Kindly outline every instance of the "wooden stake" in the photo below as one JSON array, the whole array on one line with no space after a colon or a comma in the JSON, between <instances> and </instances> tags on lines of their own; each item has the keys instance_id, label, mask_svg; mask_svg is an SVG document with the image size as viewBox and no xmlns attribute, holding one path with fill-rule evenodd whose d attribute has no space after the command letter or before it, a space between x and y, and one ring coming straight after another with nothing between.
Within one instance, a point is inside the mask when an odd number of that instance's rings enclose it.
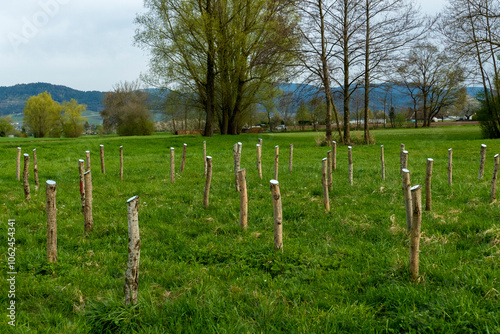
<instances>
[{"instance_id":1,"label":"wooden stake","mask_svg":"<svg viewBox=\"0 0 500 334\"><path fill-rule=\"evenodd\" d=\"M323 199L325 210L328 211L330 210L329 198L328 187L328 180L327 174L328 166L328 158L323 158L322 163L322 177L323 195Z\"/></svg>"},{"instance_id":2,"label":"wooden stake","mask_svg":"<svg viewBox=\"0 0 500 334\"><path fill-rule=\"evenodd\" d=\"M246 177L246 173L245 169L240 169L238 172L240 188L240 226L243 230L247 229L248 219L248 199L247 194Z\"/></svg>"},{"instance_id":3,"label":"wooden stake","mask_svg":"<svg viewBox=\"0 0 500 334\"><path fill-rule=\"evenodd\" d=\"M258 138L258 143L262 148L262 138Z\"/></svg>"},{"instance_id":4,"label":"wooden stake","mask_svg":"<svg viewBox=\"0 0 500 334\"><path fill-rule=\"evenodd\" d=\"M432 209L432 205L431 184L432 173L433 163L433 159L429 158L427 160L426 178L425 182L426 202L425 210L427 211L431 211Z\"/></svg>"},{"instance_id":5,"label":"wooden stake","mask_svg":"<svg viewBox=\"0 0 500 334\"><path fill-rule=\"evenodd\" d=\"M484 144L482 144L481 147L480 165L479 170L478 180L481 180L484 174L484 170L486 157L486 150L487 146Z\"/></svg>"},{"instance_id":6,"label":"wooden stake","mask_svg":"<svg viewBox=\"0 0 500 334\"><path fill-rule=\"evenodd\" d=\"M332 141L332 170L335 171L336 169L336 161L337 149L337 145L336 141Z\"/></svg>"},{"instance_id":7,"label":"wooden stake","mask_svg":"<svg viewBox=\"0 0 500 334\"><path fill-rule=\"evenodd\" d=\"M29 154L24 154L24 163L23 178L23 182L25 198L26 201L30 201L31 197L30 196L29 177L29 163L30 159Z\"/></svg>"},{"instance_id":8,"label":"wooden stake","mask_svg":"<svg viewBox=\"0 0 500 334\"><path fill-rule=\"evenodd\" d=\"M128 234L128 238L129 242L128 247L128 257L127 268L125 274L125 283L124 287L125 301L125 305L133 304L137 303L138 294L139 272L139 268L141 244L138 220L138 208L139 204L138 200L138 196L134 196L127 201Z\"/></svg>"},{"instance_id":9,"label":"wooden stake","mask_svg":"<svg viewBox=\"0 0 500 334\"><path fill-rule=\"evenodd\" d=\"M402 175L403 174L402 169L406 168L404 167L403 166L403 156L405 149L405 144L401 143L400 160L400 175Z\"/></svg>"},{"instance_id":10,"label":"wooden stake","mask_svg":"<svg viewBox=\"0 0 500 334\"><path fill-rule=\"evenodd\" d=\"M184 143L183 148L182 159L181 163L180 172L183 172L185 168L186 157L187 145L188 144Z\"/></svg>"},{"instance_id":11,"label":"wooden stake","mask_svg":"<svg viewBox=\"0 0 500 334\"><path fill-rule=\"evenodd\" d=\"M86 172L90 170L91 166L90 155L90 151L85 151L86 159L86 166L85 170Z\"/></svg>"},{"instance_id":12,"label":"wooden stake","mask_svg":"<svg viewBox=\"0 0 500 334\"><path fill-rule=\"evenodd\" d=\"M406 151L403 151L402 156L402 169L408 169L408 151L404 150Z\"/></svg>"},{"instance_id":13,"label":"wooden stake","mask_svg":"<svg viewBox=\"0 0 500 334\"><path fill-rule=\"evenodd\" d=\"M498 174L499 166L499 154L496 154L494 157L495 160L494 165L494 169L491 187L491 199L494 200L496 199L496 186Z\"/></svg>"},{"instance_id":14,"label":"wooden stake","mask_svg":"<svg viewBox=\"0 0 500 334\"><path fill-rule=\"evenodd\" d=\"M332 152L331 150L327 152L327 182L328 188L330 191L333 190L333 185L332 166Z\"/></svg>"},{"instance_id":15,"label":"wooden stake","mask_svg":"<svg viewBox=\"0 0 500 334\"><path fill-rule=\"evenodd\" d=\"M206 177L207 173L207 168L206 151L206 141L203 141L203 152L204 168L204 174Z\"/></svg>"},{"instance_id":16,"label":"wooden stake","mask_svg":"<svg viewBox=\"0 0 500 334\"><path fill-rule=\"evenodd\" d=\"M203 201L205 208L208 208L209 204L209 195L211 182L212 174L212 157L207 155L206 160L207 166L207 170L206 181L204 191L204 201Z\"/></svg>"},{"instance_id":17,"label":"wooden stake","mask_svg":"<svg viewBox=\"0 0 500 334\"><path fill-rule=\"evenodd\" d=\"M57 186L55 181L49 180L46 183L46 203L47 225L47 258L48 262L57 262L57 220L56 197L56 190Z\"/></svg>"},{"instance_id":18,"label":"wooden stake","mask_svg":"<svg viewBox=\"0 0 500 334\"><path fill-rule=\"evenodd\" d=\"M384 149L384 145L381 145L381 172L382 180L385 180L385 166Z\"/></svg>"},{"instance_id":19,"label":"wooden stake","mask_svg":"<svg viewBox=\"0 0 500 334\"><path fill-rule=\"evenodd\" d=\"M241 151L242 147L242 143L238 142L233 145L233 152L234 168L235 184L235 188L238 193L240 190L239 180L238 175L238 171L240 168Z\"/></svg>"},{"instance_id":20,"label":"wooden stake","mask_svg":"<svg viewBox=\"0 0 500 334\"><path fill-rule=\"evenodd\" d=\"M37 153L36 149L33 149L33 156L34 172L35 190L38 190L39 186L38 168L37 161Z\"/></svg>"},{"instance_id":21,"label":"wooden stake","mask_svg":"<svg viewBox=\"0 0 500 334\"><path fill-rule=\"evenodd\" d=\"M406 211L407 231L410 231L412 218L412 201L411 194L410 171L407 169L402 169L403 177L402 175L403 191Z\"/></svg>"},{"instance_id":22,"label":"wooden stake","mask_svg":"<svg viewBox=\"0 0 500 334\"><path fill-rule=\"evenodd\" d=\"M349 179L350 185L353 185L353 168L352 151L352 147L350 146L348 146L348 155L349 173Z\"/></svg>"},{"instance_id":23,"label":"wooden stake","mask_svg":"<svg viewBox=\"0 0 500 334\"><path fill-rule=\"evenodd\" d=\"M100 153L101 167L101 171L104 175L105 173L105 169L104 152L104 146L102 145L100 145Z\"/></svg>"},{"instance_id":24,"label":"wooden stake","mask_svg":"<svg viewBox=\"0 0 500 334\"><path fill-rule=\"evenodd\" d=\"M120 174L120 179L123 180L123 146L120 146L120 169L119 176Z\"/></svg>"},{"instance_id":25,"label":"wooden stake","mask_svg":"<svg viewBox=\"0 0 500 334\"><path fill-rule=\"evenodd\" d=\"M170 150L170 166L171 182L174 183L175 183L175 166L174 147L171 147Z\"/></svg>"},{"instance_id":26,"label":"wooden stake","mask_svg":"<svg viewBox=\"0 0 500 334\"><path fill-rule=\"evenodd\" d=\"M92 195L92 184L91 171L89 170L84 173L85 196L84 217L84 231L89 232L93 230L93 226L92 203L93 200Z\"/></svg>"},{"instance_id":27,"label":"wooden stake","mask_svg":"<svg viewBox=\"0 0 500 334\"><path fill-rule=\"evenodd\" d=\"M21 153L21 147L17 147L17 155L16 172L16 177L19 182L20 180L20 175Z\"/></svg>"},{"instance_id":28,"label":"wooden stake","mask_svg":"<svg viewBox=\"0 0 500 334\"><path fill-rule=\"evenodd\" d=\"M279 152L279 147L277 144L275 147L275 158L274 175L274 179L277 180L278 178L278 170Z\"/></svg>"},{"instance_id":29,"label":"wooden stake","mask_svg":"<svg viewBox=\"0 0 500 334\"><path fill-rule=\"evenodd\" d=\"M262 179L262 174L261 157L261 146L260 144L256 144L257 154L257 169L259 178Z\"/></svg>"},{"instance_id":30,"label":"wooden stake","mask_svg":"<svg viewBox=\"0 0 500 334\"><path fill-rule=\"evenodd\" d=\"M451 147L448 151L449 155L448 166L448 183L450 187L452 184L452 170L453 166L452 159L452 149Z\"/></svg>"},{"instance_id":31,"label":"wooden stake","mask_svg":"<svg viewBox=\"0 0 500 334\"><path fill-rule=\"evenodd\" d=\"M283 253L283 246L282 225L283 221L282 210L282 206L280 190L279 183L277 180L270 180L270 187L273 201L274 219L274 246L276 250L281 250Z\"/></svg>"},{"instance_id":32,"label":"wooden stake","mask_svg":"<svg viewBox=\"0 0 500 334\"><path fill-rule=\"evenodd\" d=\"M79 170L80 186L80 195L81 199L82 213L85 214L85 195L84 176L85 171L84 166L84 160L80 159L78 161Z\"/></svg>"},{"instance_id":33,"label":"wooden stake","mask_svg":"<svg viewBox=\"0 0 500 334\"><path fill-rule=\"evenodd\" d=\"M410 231L410 266L411 278L413 281L417 279L419 274L419 246L421 226L421 185L417 185L411 188L411 192L413 212L412 223Z\"/></svg>"},{"instance_id":34,"label":"wooden stake","mask_svg":"<svg viewBox=\"0 0 500 334\"><path fill-rule=\"evenodd\" d=\"M289 162L289 172L292 172L293 164L293 144L290 144Z\"/></svg>"}]
</instances>

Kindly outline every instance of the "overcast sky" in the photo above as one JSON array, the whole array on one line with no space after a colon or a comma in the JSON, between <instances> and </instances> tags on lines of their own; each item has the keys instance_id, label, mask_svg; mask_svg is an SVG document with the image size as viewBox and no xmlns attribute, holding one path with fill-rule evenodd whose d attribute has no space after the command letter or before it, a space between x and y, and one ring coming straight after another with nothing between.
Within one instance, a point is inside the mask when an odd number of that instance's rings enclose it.
<instances>
[{"instance_id":1,"label":"overcast sky","mask_svg":"<svg viewBox=\"0 0 500 334\"><path fill-rule=\"evenodd\" d=\"M68 86L75 89L109 91L116 82L134 80L147 70L148 54L140 49L132 45L134 33L136 27L133 22L136 14L144 11L143 0L3 0L0 9L0 86L9 86L21 83L44 82ZM433 14L439 11L446 0L416 0L426 13Z\"/></svg>"}]
</instances>

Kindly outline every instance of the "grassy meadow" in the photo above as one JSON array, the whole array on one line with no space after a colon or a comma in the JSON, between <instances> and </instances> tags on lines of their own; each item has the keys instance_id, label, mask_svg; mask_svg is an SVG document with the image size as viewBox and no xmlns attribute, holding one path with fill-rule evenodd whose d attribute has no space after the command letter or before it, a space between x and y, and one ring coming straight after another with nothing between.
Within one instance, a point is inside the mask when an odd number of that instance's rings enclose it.
<instances>
[{"instance_id":1,"label":"grassy meadow","mask_svg":"<svg viewBox=\"0 0 500 334\"><path fill-rule=\"evenodd\" d=\"M490 202L490 192L494 155L500 152L500 140L481 140L479 127L463 126L425 129L393 129L373 131L378 145L353 146L354 186L348 182L347 147L339 145L330 198L331 212L325 212L322 201L321 160L330 148L316 145L320 132L203 137L162 134L146 137L93 136L76 139L0 138L0 251L2 278L0 285L0 333L399 333L500 333L500 202ZM423 213L420 252L420 278L411 283L409 269L409 245L399 167L400 143L404 143L408 151L412 185L425 183L426 158L434 158L432 182L433 211ZM128 241L126 200L135 195L140 197L139 222L142 245L139 278L139 304L125 308L123 290ZM58 261L54 265L46 262L45 180L57 181ZM94 230L85 235L79 192L78 159L84 159L85 150L90 150L92 161ZM273 210L268 181L274 177L274 145L280 145L279 177L283 207L284 253L273 249ZM232 147L238 141L243 143L241 167L246 168L249 205L248 230L242 231L239 226L239 194L235 192ZM9 304L7 275L8 219L16 219L16 328L8 325L7 308ZM30 172L31 202L25 202L22 183L15 178L16 146L26 154L37 148L40 189L35 192L32 169ZM213 175L208 210L203 206L204 172L202 150L202 141L207 140L207 154L213 157ZM479 155L481 143L488 144L485 177L478 182ZM262 138L263 180L258 179L256 167L256 145L258 136ZM176 183L170 183L170 147L176 147ZM453 186L447 184L448 148L453 148ZM380 144L385 148L386 180L382 182L380 174ZM119 145L124 145L124 181L119 180ZM99 144L105 147L106 175L100 172ZM188 145L185 171L179 173L183 142ZM288 147L294 143L293 173L288 173Z\"/></svg>"}]
</instances>

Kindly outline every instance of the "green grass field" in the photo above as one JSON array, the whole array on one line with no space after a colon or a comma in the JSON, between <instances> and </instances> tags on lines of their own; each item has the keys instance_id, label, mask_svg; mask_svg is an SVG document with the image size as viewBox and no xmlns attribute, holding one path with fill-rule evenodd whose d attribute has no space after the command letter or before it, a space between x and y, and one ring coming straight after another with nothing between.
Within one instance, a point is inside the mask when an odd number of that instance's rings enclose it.
<instances>
[{"instance_id":1,"label":"green grass field","mask_svg":"<svg viewBox=\"0 0 500 334\"><path fill-rule=\"evenodd\" d=\"M464 126L447 128L382 130L373 131L378 145L353 147L354 185L348 183L347 147L339 146L330 199L331 211L326 213L322 204L321 160L330 148L317 146L315 140L321 133L290 133L212 137L159 135L127 138L114 136L43 140L2 138L0 142L0 242L2 279L0 285L0 333L29 333L368 333L500 333L500 203L489 200L494 157L500 150L499 140L481 140L479 127ZM423 213L419 280L411 283L409 269L409 245L399 167L400 143L405 143L408 150L412 184L424 184L427 157L435 159L432 182L433 211ZM123 301L124 274L127 261L127 199L134 195L140 196L139 221L142 244L139 279L139 304L125 308ZM91 150L94 191L94 231L85 235L79 194L78 159L83 159L85 150ZM58 232L58 262L48 265L46 257L45 181L49 179L57 181ZM280 145L280 182L283 206L284 253L273 249L273 210L269 184L274 174L274 145ZM22 183L15 179L16 146L21 146L24 153L37 149L41 188L35 192L32 170L30 176L32 200L25 203ZM242 231L239 226L239 196L234 187L232 145L238 141L243 143L241 168L246 168L249 203L248 230ZM8 326L9 284L7 277L8 219L15 219L16 327ZM213 156L213 174L209 209L203 207L204 173L202 151L202 140L207 140L207 154ZM258 179L255 161L257 137L263 138L263 180ZM478 182L479 155L481 143L488 144L485 177ZM176 148L176 184L169 182L170 146ZM453 148L453 185L449 187L447 181L448 148ZM119 181L119 145L124 145L125 180ZM100 173L99 144L106 146L106 175ZM386 180L380 178L380 144L385 146ZM179 172L183 142L188 144L186 170ZM288 146L294 144L293 173L288 173Z\"/></svg>"}]
</instances>

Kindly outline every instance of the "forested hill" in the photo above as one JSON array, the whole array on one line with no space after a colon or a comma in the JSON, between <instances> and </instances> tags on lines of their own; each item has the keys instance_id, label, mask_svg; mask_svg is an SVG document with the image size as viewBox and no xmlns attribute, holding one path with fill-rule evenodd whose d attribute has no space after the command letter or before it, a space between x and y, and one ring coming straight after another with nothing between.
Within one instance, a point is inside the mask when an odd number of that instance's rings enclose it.
<instances>
[{"instance_id":1,"label":"forested hill","mask_svg":"<svg viewBox=\"0 0 500 334\"><path fill-rule=\"evenodd\" d=\"M77 100L79 104L87 104L87 110L96 111L100 111L103 109L102 104L102 97L105 92L95 91L80 91L65 86L46 83L31 83L29 84L20 84L8 87L0 86L0 116L12 114L17 114L22 113L26 101L29 97L37 95L46 91L51 94L52 98L58 102L69 101L73 98Z\"/></svg>"}]
</instances>

